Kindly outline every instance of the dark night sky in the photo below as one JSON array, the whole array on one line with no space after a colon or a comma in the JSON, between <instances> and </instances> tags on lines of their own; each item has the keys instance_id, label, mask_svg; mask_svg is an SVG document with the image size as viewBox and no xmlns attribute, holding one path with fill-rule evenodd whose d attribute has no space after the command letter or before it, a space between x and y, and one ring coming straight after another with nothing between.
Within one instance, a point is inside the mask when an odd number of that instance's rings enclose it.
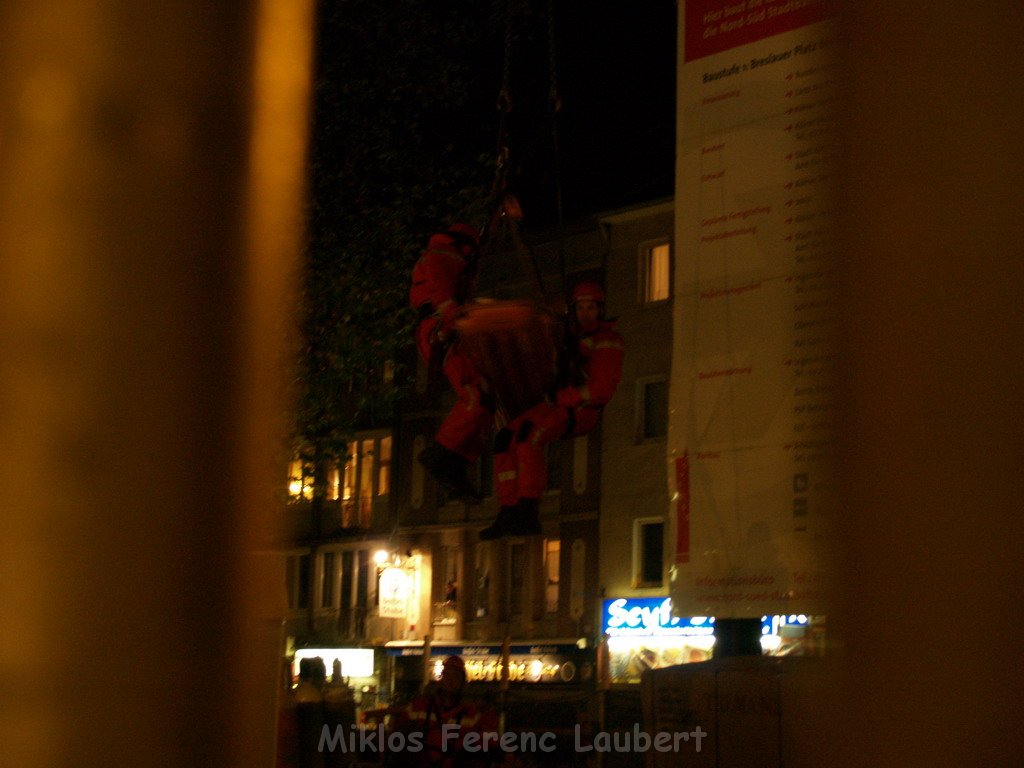
<instances>
[{"instance_id":1,"label":"dark night sky","mask_svg":"<svg viewBox=\"0 0 1024 768\"><path fill-rule=\"evenodd\" d=\"M619 2L567 3L560 36L565 42L559 64L560 86L565 101L561 143L565 162L564 184L567 209L591 212L669 195L673 192L674 159L676 3L663 0L649 0L632 6Z\"/></svg>"},{"instance_id":2,"label":"dark night sky","mask_svg":"<svg viewBox=\"0 0 1024 768\"><path fill-rule=\"evenodd\" d=\"M675 0L644 0L631 6L608 0L555 0L557 83L563 106L558 120L565 219L671 195L673 191L674 156L676 13ZM512 168L522 174L512 182L524 205L527 225L544 226L555 223L556 177L549 98L549 69L545 5L541 3L534 17L520 22L511 60L511 90L514 102L511 139ZM487 115L490 133L484 151L494 148L498 122L495 100L501 86L501 40L492 46L490 71L482 69L477 83L480 93L472 107Z\"/></svg>"},{"instance_id":3,"label":"dark night sky","mask_svg":"<svg viewBox=\"0 0 1024 768\"><path fill-rule=\"evenodd\" d=\"M510 186L523 203L526 229L548 227L556 222L556 179L560 178L565 220L673 194L674 157L676 0L639 0L629 7L618 0L549 0L555 11L555 63L562 108L558 118L560 165L556 163L549 89L548 0L413 0L379 5L372 0L319 0L318 77L313 158L313 180L325 210L383 201L408 182L404 161L421 189L438 180L446 164L469 185L482 155L494 166L500 117L496 105L502 82L508 2L515 9L509 71L513 107L510 117ZM407 114L410 129L402 131Z\"/></svg>"}]
</instances>

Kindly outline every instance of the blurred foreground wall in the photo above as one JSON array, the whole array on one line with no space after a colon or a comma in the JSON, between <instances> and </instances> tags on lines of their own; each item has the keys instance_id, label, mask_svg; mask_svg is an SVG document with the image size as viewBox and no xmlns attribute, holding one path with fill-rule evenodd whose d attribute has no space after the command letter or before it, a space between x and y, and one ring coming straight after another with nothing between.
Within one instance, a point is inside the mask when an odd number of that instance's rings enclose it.
<instances>
[{"instance_id":1,"label":"blurred foreground wall","mask_svg":"<svg viewBox=\"0 0 1024 768\"><path fill-rule=\"evenodd\" d=\"M272 765L275 644L281 609L274 576L249 556L268 522L281 434L283 353L297 255L312 3L294 0L223 4L184 0L140 4L131 0L33 0L0 7L0 295L0 722L1 764L15 766Z\"/></svg>"},{"instance_id":2,"label":"blurred foreground wall","mask_svg":"<svg viewBox=\"0 0 1024 768\"><path fill-rule=\"evenodd\" d=\"M846 406L842 425L844 486L839 507L845 529L841 547L843 664L835 711L822 712L822 726L834 727L835 766L1019 765L1024 746L1016 718L1022 691L1022 522L1024 414L1024 214L1024 150L1021 143L1024 16L1015 3L845 2L847 98L840 108L847 131L838 190L841 197L839 242L844 302L841 310Z\"/></svg>"}]
</instances>

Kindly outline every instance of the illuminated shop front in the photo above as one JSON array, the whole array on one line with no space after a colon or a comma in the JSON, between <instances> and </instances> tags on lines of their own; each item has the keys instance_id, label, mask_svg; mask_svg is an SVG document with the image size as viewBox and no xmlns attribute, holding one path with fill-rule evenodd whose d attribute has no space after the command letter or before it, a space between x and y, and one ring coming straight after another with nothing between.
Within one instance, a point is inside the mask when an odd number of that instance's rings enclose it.
<instances>
[{"instance_id":1,"label":"illuminated shop front","mask_svg":"<svg viewBox=\"0 0 1024 768\"><path fill-rule=\"evenodd\" d=\"M311 647L296 649L292 664L293 680L298 678L300 663L305 658L313 659L318 658L322 659L325 665L327 676L331 675L335 659L340 662L342 676L350 679L350 685L363 684L371 679L375 684L376 680L374 673L374 649L352 648Z\"/></svg>"},{"instance_id":2,"label":"illuminated shop front","mask_svg":"<svg viewBox=\"0 0 1024 768\"><path fill-rule=\"evenodd\" d=\"M688 618L673 616L671 598L619 598L604 601L602 616L602 630L607 638L612 683L638 683L644 670L708 660L711 656L715 641L715 618L702 616ZM762 617L761 646L765 655L819 655L823 647L824 617L801 615L774 615Z\"/></svg>"},{"instance_id":3,"label":"illuminated shop front","mask_svg":"<svg viewBox=\"0 0 1024 768\"><path fill-rule=\"evenodd\" d=\"M611 681L615 683L638 683L644 670L710 659L714 639L714 617L679 618L672 615L671 597L652 598L620 598L604 601L602 615L602 631L607 636Z\"/></svg>"},{"instance_id":4,"label":"illuminated shop front","mask_svg":"<svg viewBox=\"0 0 1024 768\"><path fill-rule=\"evenodd\" d=\"M584 641L579 642L532 643L512 642L509 647L509 682L521 684L580 684L591 680L594 668L593 648L588 649ZM457 644L446 643L430 646L427 675L434 680L440 679L442 661L450 655L460 656L465 661L468 683L487 683L501 681L502 645L473 643ZM397 641L386 645L387 654L401 660L413 660L417 666L421 664L424 651L422 643Z\"/></svg>"},{"instance_id":5,"label":"illuminated shop front","mask_svg":"<svg viewBox=\"0 0 1024 768\"><path fill-rule=\"evenodd\" d=\"M774 656L819 656L824 654L826 621L824 616L799 614L762 616L761 637L761 645L764 654Z\"/></svg>"},{"instance_id":6,"label":"illuminated shop front","mask_svg":"<svg viewBox=\"0 0 1024 768\"><path fill-rule=\"evenodd\" d=\"M307 647L295 650L291 667L293 684L298 684L300 664L304 659L321 659L324 663L327 679L331 680L335 661L339 661L342 677L352 690L356 704L361 708L377 706L380 683L376 670L374 649L370 648Z\"/></svg>"}]
</instances>

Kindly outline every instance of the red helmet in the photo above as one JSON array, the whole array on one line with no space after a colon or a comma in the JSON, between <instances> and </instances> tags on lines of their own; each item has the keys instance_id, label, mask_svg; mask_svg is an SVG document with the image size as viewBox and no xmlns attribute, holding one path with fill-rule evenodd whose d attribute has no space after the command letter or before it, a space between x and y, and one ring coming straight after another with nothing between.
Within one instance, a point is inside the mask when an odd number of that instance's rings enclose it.
<instances>
[{"instance_id":1,"label":"red helmet","mask_svg":"<svg viewBox=\"0 0 1024 768\"><path fill-rule=\"evenodd\" d=\"M460 656L453 655L446 658L442 664L442 671L451 671L460 673L465 681L467 674L465 664L463 660Z\"/></svg>"},{"instance_id":2,"label":"red helmet","mask_svg":"<svg viewBox=\"0 0 1024 768\"><path fill-rule=\"evenodd\" d=\"M572 303L577 303L586 300L593 301L600 304L604 303L605 299L604 293L599 284L593 281L584 281L577 284L572 291Z\"/></svg>"}]
</instances>

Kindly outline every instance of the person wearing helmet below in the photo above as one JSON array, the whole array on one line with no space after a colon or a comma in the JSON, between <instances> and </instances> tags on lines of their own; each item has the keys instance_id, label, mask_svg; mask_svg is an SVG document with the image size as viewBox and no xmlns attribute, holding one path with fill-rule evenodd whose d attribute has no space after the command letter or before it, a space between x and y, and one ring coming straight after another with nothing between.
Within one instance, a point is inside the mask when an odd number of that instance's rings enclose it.
<instances>
[{"instance_id":1,"label":"person wearing helmet below","mask_svg":"<svg viewBox=\"0 0 1024 768\"><path fill-rule=\"evenodd\" d=\"M397 727L405 733L417 731L423 734L423 749L407 756L411 765L448 766L454 764L458 755L458 765L466 765L471 755L462 753L462 739L469 732L483 733L496 731L497 721L493 714L462 698L467 678L465 664L460 656L449 656L443 661L440 680L423 693L410 700ZM477 744L475 748L480 749L483 745Z\"/></svg>"},{"instance_id":2,"label":"person wearing helmet below","mask_svg":"<svg viewBox=\"0 0 1024 768\"><path fill-rule=\"evenodd\" d=\"M571 298L571 324L573 332L569 339L573 367L578 373L573 382L557 390L552 402L543 402L529 409L499 431L495 438L495 475L500 508L495 523L479 532L481 540L493 540L508 535L534 535L540 533L539 501L547 482L544 446L556 439L587 435L598 425L604 405L610 401L620 380L625 349L623 338L604 316L604 292L595 281L582 281L574 287Z\"/></svg>"},{"instance_id":3,"label":"person wearing helmet below","mask_svg":"<svg viewBox=\"0 0 1024 768\"><path fill-rule=\"evenodd\" d=\"M453 324L471 291L479 245L479 234L470 225L459 223L442 232L433 235L413 269L410 302L417 311L419 319L415 333L418 352L430 368L440 364L457 397L457 401L439 428L434 443L419 453L418 460L454 499L478 504L482 498L467 477L467 467L478 460L492 427L494 409L493 398L485 391L482 378L471 361L454 342Z\"/></svg>"}]
</instances>

